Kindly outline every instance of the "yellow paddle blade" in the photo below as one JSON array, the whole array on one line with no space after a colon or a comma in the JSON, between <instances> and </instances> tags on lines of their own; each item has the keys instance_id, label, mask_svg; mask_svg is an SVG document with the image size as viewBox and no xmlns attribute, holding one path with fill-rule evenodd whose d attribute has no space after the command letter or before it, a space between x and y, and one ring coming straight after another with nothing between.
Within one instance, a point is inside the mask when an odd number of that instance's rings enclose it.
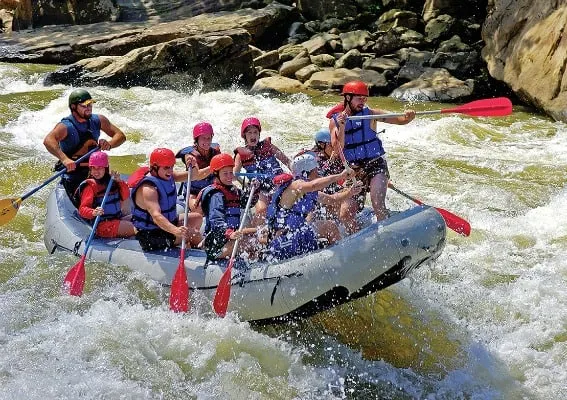
<instances>
[{"instance_id":1,"label":"yellow paddle blade","mask_svg":"<svg viewBox=\"0 0 567 400\"><path fill-rule=\"evenodd\" d=\"M17 199L4 199L0 200L0 226L5 225L13 219L17 212L23 199L19 198Z\"/></svg>"}]
</instances>

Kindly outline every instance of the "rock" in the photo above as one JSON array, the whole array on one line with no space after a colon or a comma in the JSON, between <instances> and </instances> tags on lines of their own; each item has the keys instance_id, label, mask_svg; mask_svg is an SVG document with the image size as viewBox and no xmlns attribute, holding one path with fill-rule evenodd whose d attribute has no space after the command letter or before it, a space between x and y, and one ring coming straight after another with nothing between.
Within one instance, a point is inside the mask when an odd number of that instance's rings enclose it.
<instances>
[{"instance_id":1,"label":"rock","mask_svg":"<svg viewBox=\"0 0 567 400\"><path fill-rule=\"evenodd\" d=\"M314 73L321 71L321 68L313 64L311 64L307 66L302 68L295 73L295 76L299 81L304 82L308 80Z\"/></svg>"},{"instance_id":2,"label":"rock","mask_svg":"<svg viewBox=\"0 0 567 400\"><path fill-rule=\"evenodd\" d=\"M559 1L539 1L517 0L511 5L509 1L499 0L490 0L490 11L482 30L482 36L486 44L482 51L482 55L492 76L507 83L523 100L544 111L555 119L567 122L567 88L565 82L567 59L567 52L564 29L567 24L567 4Z\"/></svg>"},{"instance_id":3,"label":"rock","mask_svg":"<svg viewBox=\"0 0 567 400\"><path fill-rule=\"evenodd\" d=\"M258 66L264 69L273 67L278 65L280 61L280 56L278 50L272 50L253 59L254 66Z\"/></svg>"},{"instance_id":4,"label":"rock","mask_svg":"<svg viewBox=\"0 0 567 400\"><path fill-rule=\"evenodd\" d=\"M343 50L347 52L352 49L361 48L366 44L366 42L372 38L372 35L368 31L362 30L353 31L340 34L339 37L341 41Z\"/></svg>"},{"instance_id":5,"label":"rock","mask_svg":"<svg viewBox=\"0 0 567 400\"><path fill-rule=\"evenodd\" d=\"M236 83L251 84L254 79L254 72L249 48L250 36L247 31L240 29L223 33L219 32L212 34L190 36L136 49L123 56L85 59L47 75L46 84L62 83L76 85L103 85L123 87L144 86L159 88L184 88L201 78L207 88L220 88Z\"/></svg>"},{"instance_id":6,"label":"rock","mask_svg":"<svg viewBox=\"0 0 567 400\"><path fill-rule=\"evenodd\" d=\"M363 60L361 53L356 49L354 49L349 51L335 62L335 68L349 68L347 69L360 68L362 65Z\"/></svg>"},{"instance_id":7,"label":"rock","mask_svg":"<svg viewBox=\"0 0 567 400\"><path fill-rule=\"evenodd\" d=\"M282 64L279 70L280 75L287 77L293 77L297 71L304 67L311 64L310 58L306 56L304 57L297 57L293 59Z\"/></svg>"},{"instance_id":8,"label":"rock","mask_svg":"<svg viewBox=\"0 0 567 400\"><path fill-rule=\"evenodd\" d=\"M291 94L305 92L306 88L301 82L297 80L284 77L278 75L278 76L269 77L258 79L254 84L250 90L251 94L261 93L278 94L282 93Z\"/></svg>"},{"instance_id":9,"label":"rock","mask_svg":"<svg viewBox=\"0 0 567 400\"><path fill-rule=\"evenodd\" d=\"M326 54L323 54L319 55L309 56L312 63L320 67L330 67L334 66L336 60L332 55Z\"/></svg>"},{"instance_id":10,"label":"rock","mask_svg":"<svg viewBox=\"0 0 567 400\"><path fill-rule=\"evenodd\" d=\"M389 95L397 100L404 101L423 102L423 101L446 102L453 102L470 97L473 92L474 85L471 79L464 82L455 78L447 70L441 69L429 68L418 78L399 86Z\"/></svg>"},{"instance_id":11,"label":"rock","mask_svg":"<svg viewBox=\"0 0 567 400\"><path fill-rule=\"evenodd\" d=\"M368 84L371 95L383 94L388 87L388 83L385 77L381 74L375 71L370 70L352 69L330 69L314 73L309 80L304 83L306 87L324 91L339 91L345 83L354 80L362 80Z\"/></svg>"}]
</instances>

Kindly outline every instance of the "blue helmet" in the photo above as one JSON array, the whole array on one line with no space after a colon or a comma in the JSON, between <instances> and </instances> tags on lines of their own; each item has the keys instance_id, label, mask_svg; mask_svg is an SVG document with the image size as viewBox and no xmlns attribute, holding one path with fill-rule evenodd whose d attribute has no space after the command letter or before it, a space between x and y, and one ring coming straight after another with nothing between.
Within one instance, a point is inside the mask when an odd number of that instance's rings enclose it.
<instances>
[{"instance_id":1,"label":"blue helmet","mask_svg":"<svg viewBox=\"0 0 567 400\"><path fill-rule=\"evenodd\" d=\"M315 143L319 142L330 143L331 143L331 137L330 132L328 128L324 128L315 133Z\"/></svg>"}]
</instances>

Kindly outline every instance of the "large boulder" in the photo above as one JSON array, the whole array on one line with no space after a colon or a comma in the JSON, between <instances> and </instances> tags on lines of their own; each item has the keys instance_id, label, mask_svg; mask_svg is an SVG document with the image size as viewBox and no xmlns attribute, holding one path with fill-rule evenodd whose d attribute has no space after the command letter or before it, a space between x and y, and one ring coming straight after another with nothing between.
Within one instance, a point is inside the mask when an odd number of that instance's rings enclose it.
<instances>
[{"instance_id":1,"label":"large boulder","mask_svg":"<svg viewBox=\"0 0 567 400\"><path fill-rule=\"evenodd\" d=\"M253 82L255 74L253 67L252 52L249 47L250 35L245 29L194 35L135 49L123 56L111 56L86 59L49 74L46 78L46 84L64 83L79 86L105 85L122 87L143 86L182 89L202 82L206 89L227 87L235 83L249 85Z\"/></svg>"},{"instance_id":2,"label":"large boulder","mask_svg":"<svg viewBox=\"0 0 567 400\"><path fill-rule=\"evenodd\" d=\"M567 21L567 4L561 0L534 1L530 0L489 0L489 13L482 30L482 35L486 45L481 52L492 76L507 83L520 98L547 113L555 119L567 122L567 78L566 74L567 56L567 40L564 31Z\"/></svg>"}]
</instances>

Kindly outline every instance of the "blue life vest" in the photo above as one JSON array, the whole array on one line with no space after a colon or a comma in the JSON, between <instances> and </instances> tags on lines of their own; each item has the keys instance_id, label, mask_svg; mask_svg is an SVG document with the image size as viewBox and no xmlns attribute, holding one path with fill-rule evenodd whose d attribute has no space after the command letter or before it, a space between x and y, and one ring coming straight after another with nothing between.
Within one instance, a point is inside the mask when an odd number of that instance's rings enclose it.
<instances>
[{"instance_id":1,"label":"blue life vest","mask_svg":"<svg viewBox=\"0 0 567 400\"><path fill-rule=\"evenodd\" d=\"M381 141L378 137L376 132L372 129L370 120L352 120L348 119L345 126L344 154L346 159L349 163L357 163L374 159L383 156L385 152ZM368 107L364 107L361 112L354 115L371 115L371 111ZM333 114L333 118L338 127L339 125L336 119L337 114Z\"/></svg>"},{"instance_id":2,"label":"blue life vest","mask_svg":"<svg viewBox=\"0 0 567 400\"><path fill-rule=\"evenodd\" d=\"M110 190L103 208L104 212L100 219L102 220L119 219L122 217L120 192L118 184L114 181L111 190ZM86 186L90 186L94 192L94 196L92 208L100 207L106 190L106 186L98 183L95 179L89 178L81 183L77 189L76 196L79 202L82 192ZM94 217L86 220L92 224L94 221Z\"/></svg>"},{"instance_id":3,"label":"blue life vest","mask_svg":"<svg viewBox=\"0 0 567 400\"><path fill-rule=\"evenodd\" d=\"M289 209L285 209L278 204L285 189L291 184L293 180L291 180L280 185L276 190L267 211L267 220L269 228L274 232L283 229L296 230L306 225L306 217L316 206L318 199L318 192L311 192L307 193L300 199Z\"/></svg>"},{"instance_id":4,"label":"blue life vest","mask_svg":"<svg viewBox=\"0 0 567 400\"><path fill-rule=\"evenodd\" d=\"M205 230L206 233L210 232L213 228L210 223L209 208L212 196L217 193L221 193L223 198L225 216L225 220L227 227L235 230L239 228L241 212L240 203L240 191L233 185L229 190L226 186L215 181L213 184L205 188L199 195L199 201L203 210L206 219Z\"/></svg>"},{"instance_id":5,"label":"blue life vest","mask_svg":"<svg viewBox=\"0 0 567 400\"><path fill-rule=\"evenodd\" d=\"M203 156L195 147L189 146L182 149L176 154L176 158L180 158L187 168L187 165L185 159L185 155L190 154L194 156L200 169L208 167L212 158L216 155L220 153L220 146L216 143L211 143L211 148L210 148L207 156ZM199 180L191 180L190 195L198 195L201 190L213 183L214 179L214 174L210 173L206 178ZM178 194L185 198L186 196L186 182L184 182L180 185Z\"/></svg>"},{"instance_id":6,"label":"blue life vest","mask_svg":"<svg viewBox=\"0 0 567 400\"><path fill-rule=\"evenodd\" d=\"M80 122L76 120L72 114L61 120L61 123L65 125L67 129L67 136L61 141L59 143L61 150L70 158L76 159L98 144L100 133L101 124L99 116L94 114L86 122ZM86 145L86 149L82 149Z\"/></svg>"},{"instance_id":7,"label":"blue life vest","mask_svg":"<svg viewBox=\"0 0 567 400\"><path fill-rule=\"evenodd\" d=\"M136 204L135 199L136 193L141 185L148 182L152 184L157 188L159 205L162 213L168 221L177 226L178 218L176 207L176 187L173 177L168 180L160 179L151 175L146 175L134 188L131 192L131 196L133 203L132 221L135 227L139 230L148 230L161 229L154 222L148 211L141 208Z\"/></svg>"}]
</instances>

